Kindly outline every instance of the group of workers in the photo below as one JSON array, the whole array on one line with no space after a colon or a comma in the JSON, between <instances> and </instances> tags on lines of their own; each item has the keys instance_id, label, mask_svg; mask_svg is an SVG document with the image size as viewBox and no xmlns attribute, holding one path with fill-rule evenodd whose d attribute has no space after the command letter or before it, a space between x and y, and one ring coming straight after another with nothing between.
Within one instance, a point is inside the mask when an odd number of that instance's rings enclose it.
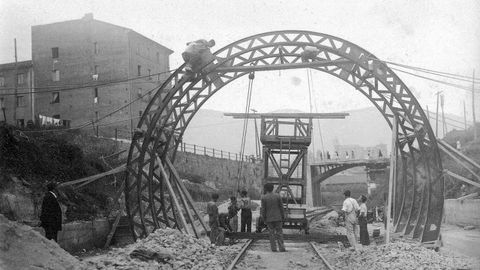
<instances>
[{"instance_id":1,"label":"group of workers","mask_svg":"<svg viewBox=\"0 0 480 270\"><path fill-rule=\"evenodd\" d=\"M234 196L230 197L230 201L227 213L219 213L217 203L219 196L217 193L212 194L212 200L207 205L207 213L209 217L210 235L210 240L212 244L217 245L223 244L226 233L234 232L238 232L238 212L241 211L241 232L251 232L252 216L252 206L251 201L246 190L240 191L240 198L238 199Z\"/></svg>"},{"instance_id":2,"label":"group of workers","mask_svg":"<svg viewBox=\"0 0 480 270\"><path fill-rule=\"evenodd\" d=\"M251 232L252 216L252 205L246 191L242 191L238 204L236 197L231 197L227 213L223 213L219 214L217 203L219 196L217 193L212 194L212 200L207 205L207 212L209 217L210 235L210 240L213 245L220 245L224 244L226 234L238 231L238 219L237 214L241 209L241 232ZM273 193L274 185L270 183L264 184L264 193L261 199L260 217L257 221L257 232L261 232L262 227L268 227L271 249L274 252L278 251L282 252L286 251L284 246L282 226L285 219L285 215L281 196L277 193ZM231 238L229 242L234 242Z\"/></svg>"},{"instance_id":3,"label":"group of workers","mask_svg":"<svg viewBox=\"0 0 480 270\"><path fill-rule=\"evenodd\" d=\"M368 245L370 244L368 232L367 227L367 208L366 203L367 199L365 195L361 195L359 199L360 205L355 199L351 198L351 193L348 189L344 193L345 199L343 203L342 210L343 215L344 213L345 224L347 235L348 240L352 249L356 249L357 245L357 224L359 225L359 229L360 243L363 245Z\"/></svg>"}]
</instances>

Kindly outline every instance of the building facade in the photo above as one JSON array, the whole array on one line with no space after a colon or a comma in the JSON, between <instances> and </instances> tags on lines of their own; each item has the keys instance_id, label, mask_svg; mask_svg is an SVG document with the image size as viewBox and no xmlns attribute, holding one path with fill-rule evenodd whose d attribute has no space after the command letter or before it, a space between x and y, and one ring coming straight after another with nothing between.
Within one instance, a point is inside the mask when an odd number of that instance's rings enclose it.
<instances>
[{"instance_id":1,"label":"building facade","mask_svg":"<svg viewBox=\"0 0 480 270\"><path fill-rule=\"evenodd\" d=\"M0 121L4 121L9 124L16 125L22 127L26 126L27 122L30 120L34 121L34 108L33 95L34 77L32 61L23 61L21 62L4 64L0 65Z\"/></svg>"},{"instance_id":2,"label":"building facade","mask_svg":"<svg viewBox=\"0 0 480 270\"><path fill-rule=\"evenodd\" d=\"M121 137L129 137L144 109L155 92L148 92L158 87L168 78L169 56L173 51L130 29L93 19L93 14L87 14L81 19L36 26L32 26L32 56L35 90L35 114L69 121L71 127L90 125L104 136L113 136L114 131Z\"/></svg>"}]
</instances>

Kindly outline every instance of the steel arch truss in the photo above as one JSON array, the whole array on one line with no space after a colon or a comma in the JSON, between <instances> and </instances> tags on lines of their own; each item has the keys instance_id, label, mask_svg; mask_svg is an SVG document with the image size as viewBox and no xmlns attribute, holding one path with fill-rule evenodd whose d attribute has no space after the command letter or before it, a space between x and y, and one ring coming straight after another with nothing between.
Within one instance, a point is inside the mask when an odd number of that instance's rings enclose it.
<instances>
[{"instance_id":1,"label":"steel arch truss","mask_svg":"<svg viewBox=\"0 0 480 270\"><path fill-rule=\"evenodd\" d=\"M176 150L189 123L195 114L208 99L225 85L249 73L248 67L254 66L273 69L277 67L294 66L302 63L302 53L305 46L314 46L320 51L312 62L318 62L314 69L330 74L348 83L370 100L391 126L393 117L397 117L399 123L398 136L401 161L396 189L395 230L423 242L433 241L438 238L443 207L443 189L442 166L436 141L426 116L415 97L393 71L369 52L352 43L336 37L320 33L304 31L277 31L252 36L230 44L214 53L215 59L203 68L200 75L192 78L185 76L184 64L178 68L157 91L142 115L129 152L127 178L125 187L127 211L131 222L132 231L135 237L143 237L164 224L186 231L188 224L181 226L178 220L186 210L174 203L174 198L183 196L178 188L166 188L175 169L166 165L175 159ZM161 168L167 168L166 173L160 173Z\"/></svg>"}]
</instances>

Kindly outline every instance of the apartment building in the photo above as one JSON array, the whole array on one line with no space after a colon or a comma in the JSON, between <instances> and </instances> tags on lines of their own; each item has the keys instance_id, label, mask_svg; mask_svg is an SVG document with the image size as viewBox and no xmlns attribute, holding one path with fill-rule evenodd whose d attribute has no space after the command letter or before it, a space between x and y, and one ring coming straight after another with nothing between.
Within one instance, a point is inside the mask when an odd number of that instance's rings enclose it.
<instances>
[{"instance_id":1,"label":"apartment building","mask_svg":"<svg viewBox=\"0 0 480 270\"><path fill-rule=\"evenodd\" d=\"M90 123L94 129L98 126L101 134L112 137L114 128L118 131L120 137L128 137L137 124L139 118L154 92L149 95L147 93L158 86L168 77L169 63L169 56L173 51L158 43L130 29L94 19L92 14L87 14L82 19L32 26L32 56L35 90L35 114L69 121L70 126L74 127ZM122 107L119 111L107 117L111 112Z\"/></svg>"}]
</instances>

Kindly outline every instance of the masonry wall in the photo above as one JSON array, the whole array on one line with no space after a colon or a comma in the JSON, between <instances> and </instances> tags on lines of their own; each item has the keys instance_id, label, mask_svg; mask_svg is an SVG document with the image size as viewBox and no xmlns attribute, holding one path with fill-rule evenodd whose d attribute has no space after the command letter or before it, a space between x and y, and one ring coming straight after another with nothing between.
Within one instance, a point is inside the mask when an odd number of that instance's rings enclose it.
<instances>
[{"instance_id":1,"label":"masonry wall","mask_svg":"<svg viewBox=\"0 0 480 270\"><path fill-rule=\"evenodd\" d=\"M467 199L463 200L451 199L447 199L444 203L444 219L445 223L449 224L453 224L470 225L480 226L480 199Z\"/></svg>"},{"instance_id":2,"label":"masonry wall","mask_svg":"<svg viewBox=\"0 0 480 270\"><path fill-rule=\"evenodd\" d=\"M258 163L244 162L242 165L242 174L239 179L238 172L240 162L227 159L222 159L185 152L177 152L177 156L175 160L174 164L181 177L186 175L195 176L203 180L206 185L219 190L221 195L225 198L229 196L234 195L237 189L238 182L240 190L246 189L252 198L259 198L262 189L263 167L263 163Z\"/></svg>"},{"instance_id":3,"label":"masonry wall","mask_svg":"<svg viewBox=\"0 0 480 270\"><path fill-rule=\"evenodd\" d=\"M168 57L173 51L129 29L93 19L93 15L87 15L82 19L37 26L32 26L32 55L37 91L35 96L36 108L35 113L48 116L59 115L61 119L70 120L70 125L74 127L105 118L90 129L94 131L99 124L99 135L113 137L117 128L119 138L130 138L132 126L136 126L140 116L153 94L138 101L136 99L150 90L158 87L168 74L146 78L134 78L148 75L149 69L151 74L163 72L169 69ZM53 102L53 88L63 89L60 91L60 102ZM53 70L58 70L60 74L59 82L53 80ZM58 57L53 55L52 48L58 48ZM126 107L109 116L111 112L126 105ZM139 75L136 67L140 65L142 69ZM77 85L83 88L74 89Z\"/></svg>"}]
</instances>

